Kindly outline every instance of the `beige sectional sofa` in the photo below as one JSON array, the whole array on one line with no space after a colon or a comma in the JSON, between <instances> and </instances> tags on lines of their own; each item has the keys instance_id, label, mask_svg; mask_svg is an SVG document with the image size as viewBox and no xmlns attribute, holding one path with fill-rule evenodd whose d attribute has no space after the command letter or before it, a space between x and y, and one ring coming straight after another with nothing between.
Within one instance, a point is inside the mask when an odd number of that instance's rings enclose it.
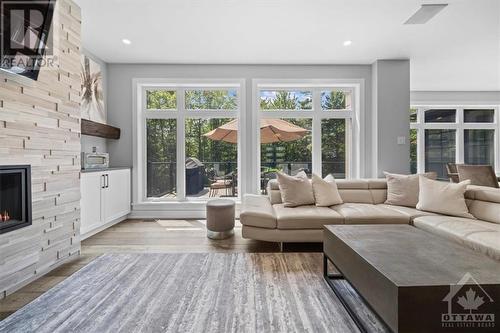
<instances>
[{"instance_id":1,"label":"beige sectional sofa","mask_svg":"<svg viewBox=\"0 0 500 333\"><path fill-rule=\"evenodd\" d=\"M268 185L268 196L246 195L243 200L240 217L243 237L258 240L276 242L322 242L323 226L329 224L410 224L416 227L455 241L500 260L500 189L475 186L469 186L465 195L467 204L470 212L476 219L471 219L448 216L418 210L414 208L384 204L387 194L387 184L385 179L362 179L358 180L337 180L337 185L344 204L329 207L303 206L291 208L282 205L279 187L275 180L270 181Z\"/></svg>"}]
</instances>

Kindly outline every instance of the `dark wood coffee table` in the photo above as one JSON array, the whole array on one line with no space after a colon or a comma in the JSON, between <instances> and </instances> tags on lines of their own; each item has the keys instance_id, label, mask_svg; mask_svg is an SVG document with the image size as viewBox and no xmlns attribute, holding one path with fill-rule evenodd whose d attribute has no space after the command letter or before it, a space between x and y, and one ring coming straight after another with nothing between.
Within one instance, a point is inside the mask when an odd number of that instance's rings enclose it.
<instances>
[{"instance_id":1,"label":"dark wood coffee table","mask_svg":"<svg viewBox=\"0 0 500 333\"><path fill-rule=\"evenodd\" d=\"M338 286L334 279L345 279L360 294L367 304L385 323L389 329L396 332L498 332L500 327L500 263L480 253L454 242L408 225L337 225L324 227L324 270L325 278L360 329L366 332L366 327L353 308L349 306ZM339 273L333 274L328 273L328 262L331 262ZM494 315L489 317L467 316L473 314ZM472 290L467 298L466 292Z\"/></svg>"}]
</instances>

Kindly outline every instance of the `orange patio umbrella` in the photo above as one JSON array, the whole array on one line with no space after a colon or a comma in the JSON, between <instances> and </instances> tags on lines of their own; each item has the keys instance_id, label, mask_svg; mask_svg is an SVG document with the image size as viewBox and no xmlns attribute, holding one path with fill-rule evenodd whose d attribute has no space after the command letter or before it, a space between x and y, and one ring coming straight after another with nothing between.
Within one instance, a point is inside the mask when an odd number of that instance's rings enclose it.
<instances>
[{"instance_id":1,"label":"orange patio umbrella","mask_svg":"<svg viewBox=\"0 0 500 333\"><path fill-rule=\"evenodd\" d=\"M303 128L281 119L261 119L260 124L260 131L261 143L264 144L278 142L287 142L297 140L308 134L309 130ZM237 143L238 120L235 119L203 135L208 138L215 141L223 141L231 143Z\"/></svg>"}]
</instances>

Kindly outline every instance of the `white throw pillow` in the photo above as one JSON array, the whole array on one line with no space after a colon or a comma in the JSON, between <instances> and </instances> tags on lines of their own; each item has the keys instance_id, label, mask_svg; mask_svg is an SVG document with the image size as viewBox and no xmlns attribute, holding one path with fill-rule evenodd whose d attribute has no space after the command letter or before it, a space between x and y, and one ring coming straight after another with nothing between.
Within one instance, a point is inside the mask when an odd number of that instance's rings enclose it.
<instances>
[{"instance_id":1,"label":"white throw pillow","mask_svg":"<svg viewBox=\"0 0 500 333\"><path fill-rule=\"evenodd\" d=\"M330 174L323 179L319 176L313 173L312 178L312 184L315 201L316 206L322 207L326 207L340 204L344 203L339 193L334 177Z\"/></svg>"},{"instance_id":2,"label":"white throw pillow","mask_svg":"<svg viewBox=\"0 0 500 333\"><path fill-rule=\"evenodd\" d=\"M294 207L304 205L310 205L315 203L312 185L304 171L300 171L295 177L285 174L281 172L277 172L277 179L279 186L283 202L285 207Z\"/></svg>"},{"instance_id":3,"label":"white throw pillow","mask_svg":"<svg viewBox=\"0 0 500 333\"><path fill-rule=\"evenodd\" d=\"M431 180L421 175L419 177L419 201L416 207L416 209L437 213L453 216L465 217L468 218L475 219L475 217L469 213L466 203L464 195L466 188L471 182L468 180L458 183L454 183L432 180Z\"/></svg>"},{"instance_id":4,"label":"white throw pillow","mask_svg":"<svg viewBox=\"0 0 500 333\"><path fill-rule=\"evenodd\" d=\"M418 202L419 196L419 175L415 174L409 175L395 174L384 172L387 182L387 199L384 204L403 206L415 208ZM434 172L429 172L422 175L429 179L436 179L438 175Z\"/></svg>"}]
</instances>

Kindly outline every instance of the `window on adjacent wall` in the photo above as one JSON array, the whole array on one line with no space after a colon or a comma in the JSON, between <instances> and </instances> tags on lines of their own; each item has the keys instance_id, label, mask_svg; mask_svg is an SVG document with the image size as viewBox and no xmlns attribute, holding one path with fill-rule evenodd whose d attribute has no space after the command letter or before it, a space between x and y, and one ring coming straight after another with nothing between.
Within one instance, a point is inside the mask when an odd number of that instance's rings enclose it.
<instances>
[{"instance_id":1,"label":"window on adjacent wall","mask_svg":"<svg viewBox=\"0 0 500 333\"><path fill-rule=\"evenodd\" d=\"M447 179L446 163L457 163L491 165L499 172L500 165L498 108L492 107L471 107L455 106L451 107L415 106L410 109L410 168L412 172L421 172L436 171L439 179Z\"/></svg>"},{"instance_id":2,"label":"window on adjacent wall","mask_svg":"<svg viewBox=\"0 0 500 333\"><path fill-rule=\"evenodd\" d=\"M260 128L260 187L264 192L269 180L275 178L277 170L291 175L295 175L302 170L309 175L314 172L324 177L330 173L336 178L346 178L351 176L352 156L352 127L356 117L355 106L355 88L347 86L323 87L317 85L313 87L303 86L299 88L282 87L273 84L271 88L263 84L257 88Z\"/></svg>"},{"instance_id":3,"label":"window on adjacent wall","mask_svg":"<svg viewBox=\"0 0 500 333\"><path fill-rule=\"evenodd\" d=\"M140 99L142 107L140 114L143 138L138 141L143 146L142 157L143 200L162 200L192 198L197 199L204 199L223 196L234 197L238 195L238 140L240 100L240 86L192 85L183 83L178 85L169 83L164 85L142 86Z\"/></svg>"}]
</instances>

